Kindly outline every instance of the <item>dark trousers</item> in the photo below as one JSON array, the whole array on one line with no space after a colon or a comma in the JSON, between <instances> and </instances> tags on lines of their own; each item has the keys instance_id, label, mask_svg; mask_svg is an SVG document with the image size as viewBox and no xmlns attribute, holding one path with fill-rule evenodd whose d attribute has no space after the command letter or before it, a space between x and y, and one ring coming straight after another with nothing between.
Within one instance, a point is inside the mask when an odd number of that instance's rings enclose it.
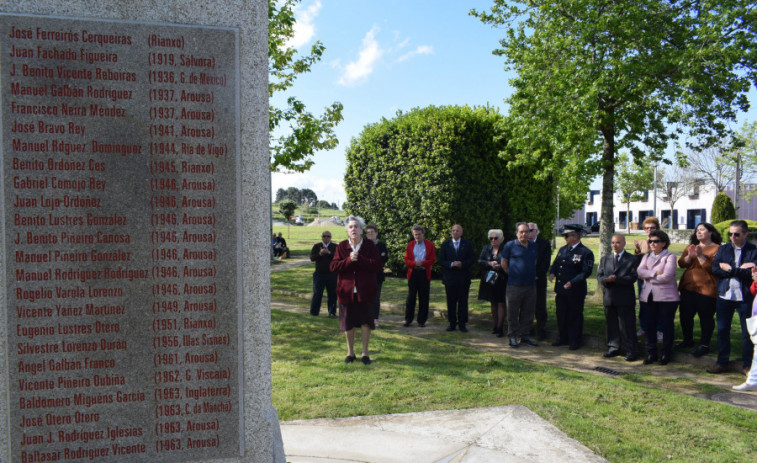
<instances>
[{"instance_id":1,"label":"dark trousers","mask_svg":"<svg viewBox=\"0 0 757 463\"><path fill-rule=\"evenodd\" d=\"M405 319L406 323L411 323L415 316L416 296L418 300L419 307L417 320L419 324L425 324L428 317L430 289L430 282L426 277L426 271L423 269L413 269L408 284L408 295L406 303Z\"/></svg>"},{"instance_id":2,"label":"dark trousers","mask_svg":"<svg viewBox=\"0 0 757 463\"><path fill-rule=\"evenodd\" d=\"M556 305L556 316L558 328L558 341L561 343L567 343L571 346L580 346L583 333L583 323L584 319L583 315L585 296L583 295L578 296L562 294L557 294L555 299Z\"/></svg>"},{"instance_id":3,"label":"dark trousers","mask_svg":"<svg viewBox=\"0 0 757 463\"><path fill-rule=\"evenodd\" d=\"M717 298L707 296L694 292L682 289L679 313L679 317L684 341L693 341L694 316L698 314L701 330L700 345L710 346L711 339L715 326L715 315Z\"/></svg>"},{"instance_id":4,"label":"dark trousers","mask_svg":"<svg viewBox=\"0 0 757 463\"><path fill-rule=\"evenodd\" d=\"M313 296L311 301L310 314L316 316L319 314L322 301L323 292L325 288L328 296L327 303L327 308L330 315L336 315L337 299L336 289L337 285L337 274L335 273L324 274L316 272L313 275Z\"/></svg>"},{"instance_id":5,"label":"dark trousers","mask_svg":"<svg viewBox=\"0 0 757 463\"><path fill-rule=\"evenodd\" d=\"M608 347L621 350L621 346L625 351L626 355L631 355L636 354L636 348L637 344L636 335L636 320L635 305L612 305L603 307L606 319L606 334Z\"/></svg>"},{"instance_id":6,"label":"dark trousers","mask_svg":"<svg viewBox=\"0 0 757 463\"><path fill-rule=\"evenodd\" d=\"M465 325L468 321L468 298L471 281L461 281L459 282L452 282L445 285L448 319L450 326Z\"/></svg>"},{"instance_id":7,"label":"dark trousers","mask_svg":"<svg viewBox=\"0 0 757 463\"><path fill-rule=\"evenodd\" d=\"M731 348L730 335L731 327L734 311L737 311L739 315L742 334L742 364L743 368L750 368L753 356L753 346L746 325L746 319L751 316L751 303L744 301L729 301L718 297L716 304L718 353L717 363L722 366L728 366Z\"/></svg>"},{"instance_id":8,"label":"dark trousers","mask_svg":"<svg viewBox=\"0 0 757 463\"><path fill-rule=\"evenodd\" d=\"M661 332L663 333L662 350L662 355L670 356L672 351L674 336L674 325L675 313L679 303L678 301L655 301L651 300L646 303L647 311L647 320L650 327L662 326ZM657 337L656 330L648 330L646 333L646 349L648 355L657 355Z\"/></svg>"},{"instance_id":9,"label":"dark trousers","mask_svg":"<svg viewBox=\"0 0 757 463\"><path fill-rule=\"evenodd\" d=\"M376 299L373 308L374 319L377 320L379 319L380 306L380 302L381 292L383 284L383 280L377 280L377 290Z\"/></svg>"},{"instance_id":10,"label":"dark trousers","mask_svg":"<svg viewBox=\"0 0 757 463\"><path fill-rule=\"evenodd\" d=\"M536 281L536 293L535 314L537 335L543 333L545 329L547 321L547 280L546 275L538 275Z\"/></svg>"}]
</instances>

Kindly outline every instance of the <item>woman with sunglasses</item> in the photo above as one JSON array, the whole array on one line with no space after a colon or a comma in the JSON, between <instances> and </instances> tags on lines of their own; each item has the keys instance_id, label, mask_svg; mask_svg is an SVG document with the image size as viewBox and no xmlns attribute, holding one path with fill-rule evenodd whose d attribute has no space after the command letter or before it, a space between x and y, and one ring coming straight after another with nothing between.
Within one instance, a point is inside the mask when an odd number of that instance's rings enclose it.
<instances>
[{"instance_id":1,"label":"woman with sunglasses","mask_svg":"<svg viewBox=\"0 0 757 463\"><path fill-rule=\"evenodd\" d=\"M638 277L644 281L639 299L647 304L649 326L654 327L661 319L663 336L662 345L662 351L659 360L659 365L665 365L670 362L673 344L675 313L680 299L676 279L676 256L667 249L670 244L670 239L664 231L655 230L650 233L648 242L651 251L643 257L637 271ZM650 364L658 360L657 337L654 329L646 332L646 342L647 356L643 364Z\"/></svg>"},{"instance_id":2,"label":"woman with sunglasses","mask_svg":"<svg viewBox=\"0 0 757 463\"><path fill-rule=\"evenodd\" d=\"M506 315L506 297L507 275L501 267L500 263L501 257L501 253L504 243L503 231L500 229L493 229L488 232L489 244L484 247L480 255L478 262L482 267L482 272L479 290L478 299L491 302L491 309L494 325L492 333L500 337L504 337L504 332L503 328ZM493 271L496 276L496 280L492 283L489 271Z\"/></svg>"}]
</instances>

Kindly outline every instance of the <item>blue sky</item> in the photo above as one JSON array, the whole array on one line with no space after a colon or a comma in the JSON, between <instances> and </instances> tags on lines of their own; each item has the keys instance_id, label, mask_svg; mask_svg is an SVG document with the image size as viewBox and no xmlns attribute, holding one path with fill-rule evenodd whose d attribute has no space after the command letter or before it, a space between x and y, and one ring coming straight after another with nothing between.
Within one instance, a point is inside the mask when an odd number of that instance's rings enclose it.
<instances>
[{"instance_id":1,"label":"blue sky","mask_svg":"<svg viewBox=\"0 0 757 463\"><path fill-rule=\"evenodd\" d=\"M320 199L341 204L346 198L342 185L346 162L344 153L352 138L359 135L364 126L395 115L397 111L432 105L491 105L506 113L504 100L512 91L508 81L510 77L504 70L504 59L491 54L505 32L487 26L468 14L469 9L486 10L491 4L491 0L303 0L296 13L298 20L297 32L291 45L306 52L315 40L320 40L327 47L322 59L310 73L299 77L291 92L303 101L311 112L320 114L325 107L337 100L344 105L343 120L335 130L341 143L333 150L316 153L314 166L306 173L273 173L271 189L294 187L312 189ZM757 120L757 92L753 87L749 96L753 106L749 113L739 115L738 125Z\"/></svg>"}]
</instances>

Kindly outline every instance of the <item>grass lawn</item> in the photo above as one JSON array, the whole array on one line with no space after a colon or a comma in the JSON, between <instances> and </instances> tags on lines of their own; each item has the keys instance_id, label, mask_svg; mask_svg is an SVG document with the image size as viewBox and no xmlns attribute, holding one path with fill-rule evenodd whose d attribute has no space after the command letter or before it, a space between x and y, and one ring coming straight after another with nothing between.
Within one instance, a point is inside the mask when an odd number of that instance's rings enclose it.
<instances>
[{"instance_id":1,"label":"grass lawn","mask_svg":"<svg viewBox=\"0 0 757 463\"><path fill-rule=\"evenodd\" d=\"M614 377L600 377L522 361L504 355L487 353L433 339L422 339L384 330L374 332L370 347L375 362L369 366L342 363L346 349L343 335L333 319L272 310L273 403L281 420L342 417L518 404L524 405L611 462L686 462L699 461L722 462L757 462L757 415L752 412L649 386L643 374Z\"/></svg>"}]
</instances>

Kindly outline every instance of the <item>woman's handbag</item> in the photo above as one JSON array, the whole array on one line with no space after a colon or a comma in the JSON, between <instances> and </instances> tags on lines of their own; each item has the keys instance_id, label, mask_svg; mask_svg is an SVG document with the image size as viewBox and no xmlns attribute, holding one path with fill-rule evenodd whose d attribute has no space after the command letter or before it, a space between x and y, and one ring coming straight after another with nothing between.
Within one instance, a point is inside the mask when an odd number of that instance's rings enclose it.
<instances>
[{"instance_id":1,"label":"woman's handbag","mask_svg":"<svg viewBox=\"0 0 757 463\"><path fill-rule=\"evenodd\" d=\"M749 334L750 334L752 343L757 344L757 316L752 316L746 320L747 329Z\"/></svg>"},{"instance_id":2,"label":"woman's handbag","mask_svg":"<svg viewBox=\"0 0 757 463\"><path fill-rule=\"evenodd\" d=\"M485 282L493 286L498 282L499 276L498 272L493 270L489 270L485 278Z\"/></svg>"}]
</instances>

